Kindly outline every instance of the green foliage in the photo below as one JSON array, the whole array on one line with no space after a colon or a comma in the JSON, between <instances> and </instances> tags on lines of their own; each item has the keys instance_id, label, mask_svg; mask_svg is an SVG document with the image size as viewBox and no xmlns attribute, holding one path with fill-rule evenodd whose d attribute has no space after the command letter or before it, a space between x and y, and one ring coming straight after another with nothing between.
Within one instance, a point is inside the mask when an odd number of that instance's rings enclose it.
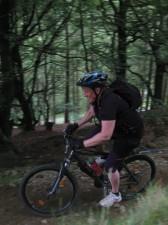
<instances>
[{"instance_id":1,"label":"green foliage","mask_svg":"<svg viewBox=\"0 0 168 225\"><path fill-rule=\"evenodd\" d=\"M74 213L73 216L69 215L68 216L68 224L67 221L67 217L63 217L63 218L59 220L60 224L61 225L70 225L74 224L81 225L166 225L168 222L167 212L168 208L168 191L166 188L162 188L158 186L154 186L156 187L151 187L147 192L145 196L141 196L136 204L134 204L134 208L130 206L130 210L123 216L118 214L117 218L111 218L110 212L111 211L103 209L100 213L100 211L94 211L90 210L89 212Z\"/></svg>"},{"instance_id":2,"label":"green foliage","mask_svg":"<svg viewBox=\"0 0 168 225\"><path fill-rule=\"evenodd\" d=\"M122 55L126 57L126 65L127 79L140 87L141 90L147 93L147 84L149 85L154 95L155 79L155 70L156 62L167 63L168 49L168 44L167 40L168 32L168 18L167 14L168 8L168 4L166 0L159 1L155 0L145 1L130 1L126 8L120 8L123 1L80 0L76 1L69 0L45 1L40 0L34 1L17 0L11 24L12 32L11 38L12 46L18 45L19 49L18 54L19 62L14 62L16 71L16 75L23 85L22 89L24 97L30 100L29 104L38 119L41 114L44 119L48 114L51 119L55 114L64 112L67 105L70 112L74 111L75 115L81 109L82 112L87 107L80 91L75 86L76 81L79 77L86 69L86 60L88 65L89 70L98 69L106 71L112 78L116 76L118 65L119 44L118 35L119 29L116 17L119 13L126 9L126 17L124 30L126 33L126 48ZM12 110L12 118L16 119L23 115L20 107L16 109ZM66 88L66 82L68 82L69 92L69 103L65 102ZM165 93L161 100L167 102L167 94L166 92L167 84L165 81ZM147 103L145 94L144 108L149 103L149 109L151 102ZM69 42L67 46L66 28L68 28L68 36ZM66 77L68 70L69 76L68 81ZM3 96L1 96L1 100L3 105ZM162 76L166 76L166 71ZM81 10L78 9L81 4ZM69 62L69 68L66 67ZM153 52L155 48L156 52Z\"/></svg>"},{"instance_id":3,"label":"green foliage","mask_svg":"<svg viewBox=\"0 0 168 225\"><path fill-rule=\"evenodd\" d=\"M168 193L167 189L156 186L150 189L145 196L140 198L137 205L134 210L131 210L128 216L129 217L124 218L123 222L116 223L119 225L157 225L166 224L168 221L167 215L168 205L167 199L168 195Z\"/></svg>"}]
</instances>

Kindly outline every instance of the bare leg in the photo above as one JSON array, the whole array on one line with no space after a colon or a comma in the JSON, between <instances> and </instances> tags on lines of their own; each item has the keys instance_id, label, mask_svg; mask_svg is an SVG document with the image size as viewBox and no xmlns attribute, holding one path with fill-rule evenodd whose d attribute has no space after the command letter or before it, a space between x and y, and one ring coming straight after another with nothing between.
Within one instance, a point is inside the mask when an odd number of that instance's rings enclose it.
<instances>
[{"instance_id":1,"label":"bare leg","mask_svg":"<svg viewBox=\"0 0 168 225\"><path fill-rule=\"evenodd\" d=\"M99 205L103 207L109 207L113 205L114 203L119 202L122 200L121 194L119 192L120 176L119 172L117 169L116 171L112 173L112 169L110 169L108 173L108 177L110 181L112 188L112 192L111 192L103 199L99 202Z\"/></svg>"},{"instance_id":2,"label":"bare leg","mask_svg":"<svg viewBox=\"0 0 168 225\"><path fill-rule=\"evenodd\" d=\"M113 173L111 168L108 173L108 177L110 181L112 188L112 192L114 193L118 193L119 191L120 179L120 175L118 170L117 170L114 172Z\"/></svg>"}]
</instances>

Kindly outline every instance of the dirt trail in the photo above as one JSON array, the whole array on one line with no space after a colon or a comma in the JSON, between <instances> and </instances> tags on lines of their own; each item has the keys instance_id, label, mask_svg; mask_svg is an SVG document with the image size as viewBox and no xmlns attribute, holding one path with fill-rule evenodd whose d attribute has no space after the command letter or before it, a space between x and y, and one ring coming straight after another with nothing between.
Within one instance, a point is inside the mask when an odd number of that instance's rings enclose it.
<instances>
[{"instance_id":1,"label":"dirt trail","mask_svg":"<svg viewBox=\"0 0 168 225\"><path fill-rule=\"evenodd\" d=\"M20 180L23 176L25 172L31 169L33 165L35 165L61 159L63 155L63 142L62 135L60 132L61 128L53 132L43 131L33 132L25 134L18 135L14 137L14 141L22 152L22 160L18 162L17 160L9 163L9 160L5 162L1 157L0 166L1 164L0 173L1 178L0 183L0 225L40 225L44 224L51 225L55 225L60 224L60 221L64 220L64 225L68 224L72 221L79 219L79 212L83 212L83 215L87 217L91 207L94 212L100 213L101 209L97 207L97 203L101 198L101 190L94 187L92 181L85 177L83 173L75 176L80 177L78 198L74 205L71 213L67 215L57 218L43 218L35 216L29 212L23 206L19 198L18 193L18 184ZM167 175L168 167L168 151L165 147L163 151L150 153L150 155L155 161L157 168L157 172L156 181L164 185L168 185L168 179ZM123 202L119 205L110 209L110 214L112 218L119 216L124 213L126 213L129 208L128 205L132 205L135 201L132 200ZM8 166L8 163L10 168L4 168L3 164L4 165ZM12 181L9 182L7 178L12 178ZM2 164L2 160L4 161Z\"/></svg>"}]
</instances>

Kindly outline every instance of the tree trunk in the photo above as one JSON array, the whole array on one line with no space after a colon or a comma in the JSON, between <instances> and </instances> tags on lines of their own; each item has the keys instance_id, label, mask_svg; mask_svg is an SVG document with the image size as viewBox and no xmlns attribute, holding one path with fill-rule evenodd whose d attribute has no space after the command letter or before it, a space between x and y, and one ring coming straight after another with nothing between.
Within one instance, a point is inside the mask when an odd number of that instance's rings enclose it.
<instances>
[{"instance_id":1,"label":"tree trunk","mask_svg":"<svg viewBox=\"0 0 168 225\"><path fill-rule=\"evenodd\" d=\"M10 35L10 19L11 15L10 15L12 7L12 2L9 0L1 0L0 3L0 60L1 64L0 79L0 97L1 95L0 102L0 127L4 135L9 137L11 133L10 117L11 105L14 98L14 75L12 62L11 55L11 43L9 39Z\"/></svg>"},{"instance_id":2,"label":"tree trunk","mask_svg":"<svg viewBox=\"0 0 168 225\"><path fill-rule=\"evenodd\" d=\"M81 43L83 46L84 51L85 65L85 69L88 73L89 69L88 54L88 51L85 40L85 37L84 32L85 34L84 27L83 15L82 6L82 1L80 1L79 10L80 17L80 21L78 22L80 22L81 36L81 42L83 43Z\"/></svg>"},{"instance_id":3,"label":"tree trunk","mask_svg":"<svg viewBox=\"0 0 168 225\"><path fill-rule=\"evenodd\" d=\"M163 89L163 84L164 72L166 71L166 67L165 63L159 62L157 62L156 65L155 79L154 86L154 100L161 103L162 100L163 102L163 95L162 97Z\"/></svg>"},{"instance_id":4,"label":"tree trunk","mask_svg":"<svg viewBox=\"0 0 168 225\"><path fill-rule=\"evenodd\" d=\"M52 115L54 123L56 123L56 76L55 73L52 77L52 91L53 89L52 102L53 107L52 111Z\"/></svg>"},{"instance_id":5,"label":"tree trunk","mask_svg":"<svg viewBox=\"0 0 168 225\"><path fill-rule=\"evenodd\" d=\"M65 106L64 121L65 123L69 122L69 110L70 96L69 98L70 92L69 94L70 90L70 87L69 89L70 83L70 69L69 54L69 31L68 22L65 26L66 43L66 69L65 84Z\"/></svg>"},{"instance_id":6,"label":"tree trunk","mask_svg":"<svg viewBox=\"0 0 168 225\"><path fill-rule=\"evenodd\" d=\"M163 87L163 100L165 104L165 106L168 102L168 77L166 76L164 76Z\"/></svg>"},{"instance_id":7,"label":"tree trunk","mask_svg":"<svg viewBox=\"0 0 168 225\"><path fill-rule=\"evenodd\" d=\"M115 52L116 38L116 32L113 32L113 35L111 37L111 42L109 50L110 51L111 63L111 69L110 67L111 74L114 74L116 72L115 69L116 61L115 56Z\"/></svg>"},{"instance_id":8,"label":"tree trunk","mask_svg":"<svg viewBox=\"0 0 168 225\"><path fill-rule=\"evenodd\" d=\"M151 87L152 80L153 68L153 57L151 56L149 60L149 64L148 75L148 79L149 87ZM145 110L148 110L150 107L150 99L154 98L153 97L153 94L149 92L152 92L148 89L150 88L147 88L147 92L146 101Z\"/></svg>"},{"instance_id":9,"label":"tree trunk","mask_svg":"<svg viewBox=\"0 0 168 225\"><path fill-rule=\"evenodd\" d=\"M45 53L44 58L45 63L44 66L44 74L45 80L44 95L45 111L45 123L48 124L50 115L50 109L49 98L48 94L49 84L48 72L47 67L47 56Z\"/></svg>"},{"instance_id":10,"label":"tree trunk","mask_svg":"<svg viewBox=\"0 0 168 225\"><path fill-rule=\"evenodd\" d=\"M34 113L32 109L31 99L26 98L24 91L24 78L22 66L22 63L19 50L19 46L15 45L12 50L12 54L13 62L15 66L15 74L18 74L16 75L15 76L15 85L16 87L15 92L15 96L18 100L20 104L23 115L22 125L25 130L34 130L35 120Z\"/></svg>"},{"instance_id":11,"label":"tree trunk","mask_svg":"<svg viewBox=\"0 0 168 225\"><path fill-rule=\"evenodd\" d=\"M34 128L36 121L34 117L34 115L30 101L26 99L23 93L22 92L17 96L19 103L20 101L21 108L24 115L23 119L22 120L22 126L25 131L35 130L34 129ZM17 87L19 87L19 83L18 82Z\"/></svg>"},{"instance_id":12,"label":"tree trunk","mask_svg":"<svg viewBox=\"0 0 168 225\"><path fill-rule=\"evenodd\" d=\"M127 57L127 37L126 30L127 16L126 18L127 13L127 9L128 5L127 1L123 0L120 0L119 3L119 9L117 13L116 11L116 22L118 33L118 51L117 49L118 57L118 61L116 70L116 74L117 78L122 79L126 79L126 75Z\"/></svg>"}]
</instances>

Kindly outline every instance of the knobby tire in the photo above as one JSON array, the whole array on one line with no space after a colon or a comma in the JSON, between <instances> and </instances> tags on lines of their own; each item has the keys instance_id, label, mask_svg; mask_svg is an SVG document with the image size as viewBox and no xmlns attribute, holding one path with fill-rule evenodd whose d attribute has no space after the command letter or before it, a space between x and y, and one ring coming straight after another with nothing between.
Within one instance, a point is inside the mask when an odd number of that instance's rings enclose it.
<instances>
[{"instance_id":1,"label":"knobby tire","mask_svg":"<svg viewBox=\"0 0 168 225\"><path fill-rule=\"evenodd\" d=\"M151 183L155 177L156 171L156 167L154 162L149 156L138 154L140 155L135 155L131 156L124 160L126 167L128 170L127 172L126 169L123 167L121 171L121 190L123 193L124 198L128 199L130 196L130 198L137 195L135 194L145 191L149 184L151 184ZM131 175L130 175L128 171L130 171L131 173ZM135 181L134 179L135 177ZM122 189L123 187L123 191ZM124 189L125 187L125 191Z\"/></svg>"},{"instance_id":2,"label":"knobby tire","mask_svg":"<svg viewBox=\"0 0 168 225\"><path fill-rule=\"evenodd\" d=\"M77 183L72 175L69 171L65 170L64 175L60 183L58 190L49 198L47 196L48 192L51 187L57 176L59 172L59 166L48 164L37 167L31 171L24 177L20 186L20 196L26 207L30 209L34 213L43 216L52 216L56 215L57 216L61 214L70 209L75 199L77 192Z\"/></svg>"}]
</instances>

